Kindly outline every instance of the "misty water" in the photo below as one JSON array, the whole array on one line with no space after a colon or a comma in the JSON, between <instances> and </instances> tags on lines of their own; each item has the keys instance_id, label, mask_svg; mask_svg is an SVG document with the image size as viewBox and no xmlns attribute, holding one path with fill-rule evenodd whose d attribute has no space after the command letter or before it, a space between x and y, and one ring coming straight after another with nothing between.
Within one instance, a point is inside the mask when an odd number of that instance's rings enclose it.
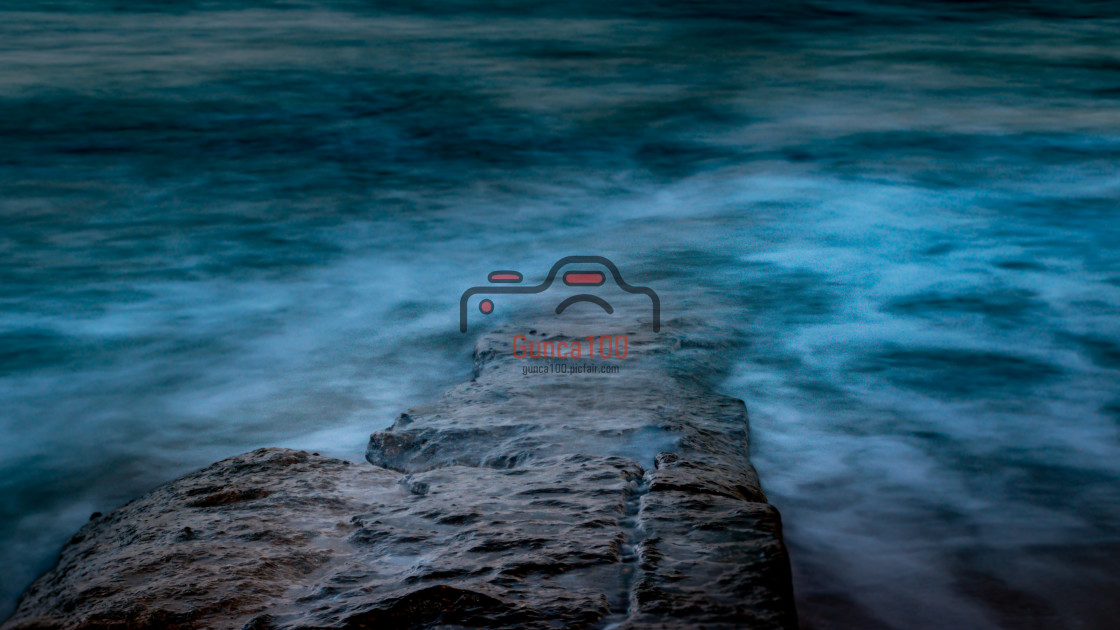
<instances>
[{"instance_id":1,"label":"misty water","mask_svg":"<svg viewBox=\"0 0 1120 630\"><path fill-rule=\"evenodd\" d=\"M294 446L360 461L368 433L471 374L471 336L457 332L457 297L493 269L517 269L537 283L555 259L570 254L609 255L632 282L657 288L665 317L703 328L708 359L694 364L724 392L748 401L754 458L769 497L784 517L802 623L811 628L1107 628L1120 613L1120 19L1106 3L1019 3L1014 10L984 3L662 2L583 3L353 2L315 3L56 1L24 2L0 17L0 618L91 512L110 510L153 486L221 458L263 446Z\"/></svg>"}]
</instances>

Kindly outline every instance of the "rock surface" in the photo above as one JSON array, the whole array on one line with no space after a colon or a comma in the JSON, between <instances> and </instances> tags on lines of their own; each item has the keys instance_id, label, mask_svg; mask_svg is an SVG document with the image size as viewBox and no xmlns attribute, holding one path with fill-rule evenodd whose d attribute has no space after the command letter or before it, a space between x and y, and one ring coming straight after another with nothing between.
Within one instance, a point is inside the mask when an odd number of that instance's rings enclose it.
<instances>
[{"instance_id":1,"label":"rock surface","mask_svg":"<svg viewBox=\"0 0 1120 630\"><path fill-rule=\"evenodd\" d=\"M90 628L377 629L408 628L795 628L788 562L777 511L766 502L748 458L748 426L743 402L715 394L671 368L681 335L631 327L626 359L516 359L511 352L515 333L536 341L576 341L594 333L576 321L562 325L506 328L481 337L476 350L477 377L449 391L438 403L403 414L390 429L372 435L366 453L372 466L283 449L263 449L220 462L170 483L83 527L64 548L57 566L32 584L3 629ZM528 372L525 367L559 365L592 367L586 372Z\"/></svg>"}]
</instances>

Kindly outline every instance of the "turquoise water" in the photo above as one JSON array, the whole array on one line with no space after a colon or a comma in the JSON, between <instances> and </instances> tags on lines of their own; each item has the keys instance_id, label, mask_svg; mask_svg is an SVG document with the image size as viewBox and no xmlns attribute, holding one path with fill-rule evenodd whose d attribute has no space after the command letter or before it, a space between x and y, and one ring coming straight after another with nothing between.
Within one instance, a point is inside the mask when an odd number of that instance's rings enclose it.
<instances>
[{"instance_id":1,"label":"turquoise water","mask_svg":"<svg viewBox=\"0 0 1120 630\"><path fill-rule=\"evenodd\" d=\"M495 269L516 268L535 281L562 255L609 255L632 282L657 288L665 317L702 323L712 342L696 368L751 408L754 456L769 497L784 514L802 620L812 628L1108 628L1120 609L1120 253L1120 22L1108 3L1046 4L698 3L120 3L108 1L28 3L0 13L0 549L0 616L82 522L190 469L260 446L282 444L360 460L367 434L470 374L470 337L457 333L457 296Z\"/></svg>"}]
</instances>

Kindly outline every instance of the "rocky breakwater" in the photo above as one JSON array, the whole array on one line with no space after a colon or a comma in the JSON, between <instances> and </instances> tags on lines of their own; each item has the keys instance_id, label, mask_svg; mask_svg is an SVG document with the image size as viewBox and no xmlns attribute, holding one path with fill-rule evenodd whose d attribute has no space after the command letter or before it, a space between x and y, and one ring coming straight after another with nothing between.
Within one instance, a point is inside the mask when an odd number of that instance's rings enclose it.
<instances>
[{"instance_id":1,"label":"rocky breakwater","mask_svg":"<svg viewBox=\"0 0 1120 630\"><path fill-rule=\"evenodd\" d=\"M263 449L220 462L167 484L82 528L63 549L58 565L31 585L3 629L98 628L390 629L395 628L795 628L788 562L777 511L766 502L748 457L748 422L743 402L714 393L674 363L683 337L670 326L658 334L636 326L627 331L626 358L588 358L586 326L551 324L508 327L483 336L476 347L476 377L446 393L438 403L402 414L391 428L371 435L366 456L372 466L283 449ZM518 359L512 345L516 342L582 343L581 358Z\"/></svg>"}]
</instances>

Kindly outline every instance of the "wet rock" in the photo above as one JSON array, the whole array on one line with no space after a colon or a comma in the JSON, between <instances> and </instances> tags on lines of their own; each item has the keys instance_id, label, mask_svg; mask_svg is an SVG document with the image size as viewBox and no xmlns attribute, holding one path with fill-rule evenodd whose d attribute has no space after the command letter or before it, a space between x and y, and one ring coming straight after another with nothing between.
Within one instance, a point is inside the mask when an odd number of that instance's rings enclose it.
<instances>
[{"instance_id":1,"label":"wet rock","mask_svg":"<svg viewBox=\"0 0 1120 630\"><path fill-rule=\"evenodd\" d=\"M715 393L673 369L672 359L682 346L679 334L630 328L628 358L567 360L568 366L593 366L585 371L530 371L523 368L557 361L516 359L510 349L513 327L483 336L476 349L477 377L449 391L437 404L403 413L391 429L373 434L366 450L370 466L284 449L263 449L220 462L163 486L113 512L89 521L63 549L58 565L30 586L4 630L41 628L219 628L261 630L372 628L795 628L787 558L777 511L767 504L747 455L749 434L744 403ZM537 325L533 338L576 341L591 333L577 324Z\"/></svg>"},{"instance_id":2,"label":"wet rock","mask_svg":"<svg viewBox=\"0 0 1120 630\"><path fill-rule=\"evenodd\" d=\"M408 628L437 623L490 627L578 627L606 615L609 605L604 592L622 589L616 570L621 551L621 522L641 468L624 458L570 455L540 460L532 469L508 470L450 467L411 476L410 484L429 488L426 494L411 492L396 472L280 449L263 449L225 461L161 487L105 517L86 525L62 554L58 565L32 585L6 628L98 628L102 627L259 628Z\"/></svg>"},{"instance_id":3,"label":"wet rock","mask_svg":"<svg viewBox=\"0 0 1120 630\"><path fill-rule=\"evenodd\" d=\"M400 463L403 458L408 456L418 448L418 442L415 436L397 431L399 432L380 432L372 435L367 450L367 460L374 465L387 468L400 469Z\"/></svg>"},{"instance_id":4,"label":"wet rock","mask_svg":"<svg viewBox=\"0 0 1120 630\"><path fill-rule=\"evenodd\" d=\"M689 494L713 494L746 501L766 503L766 500L759 487L759 479L752 465L746 464L736 467L722 466L701 460L684 458L672 453L659 453L655 459L656 470L650 472L649 476L650 490L656 492L676 490Z\"/></svg>"},{"instance_id":5,"label":"wet rock","mask_svg":"<svg viewBox=\"0 0 1120 630\"><path fill-rule=\"evenodd\" d=\"M791 582L788 557L781 539L781 523L777 510L765 503L752 502L713 493L652 490L641 499L640 524L645 536L638 548L639 570L632 593L634 606L626 627L782 628L792 626L795 613L788 589L780 587Z\"/></svg>"},{"instance_id":6,"label":"wet rock","mask_svg":"<svg viewBox=\"0 0 1120 630\"><path fill-rule=\"evenodd\" d=\"M389 429L372 435L366 459L404 471L424 471L451 465L532 470L539 460L570 452L626 458L647 469L635 491L632 520L622 522L624 546L632 547L632 557L624 552L623 564L632 560L635 567L619 567L627 584L626 605L615 607L602 623L637 628L788 628L796 626L788 561L777 511L767 503L749 456L749 427L744 402L715 393L672 368L674 353L689 342L670 331L659 335L639 326L628 332L629 354L625 361L604 359L530 360L515 358L511 340L525 327L511 326L482 337L476 349L476 378L449 391L438 403L411 411ZM542 324L529 334L556 342L574 342L594 333L596 326ZM533 364L593 365L593 372L532 374L523 368ZM617 364L617 374L605 369Z\"/></svg>"},{"instance_id":7,"label":"wet rock","mask_svg":"<svg viewBox=\"0 0 1120 630\"><path fill-rule=\"evenodd\" d=\"M648 326L630 330L627 359L517 359L513 352L513 338L528 327L510 326L480 338L475 355L477 377L448 391L438 403L408 411L390 429L372 434L365 454L372 464L411 472L455 464L496 467L517 466L536 456L572 452L633 457L649 468L657 451L671 451L713 468L741 471L748 477L755 478L748 459L749 429L743 401L715 393L692 381L674 377L666 361L680 340L669 333L653 333ZM599 332L597 326L555 325L537 327L537 335L556 343L575 343ZM591 367L595 372L526 374L527 366ZM762 498L757 482L743 478L753 486L754 497Z\"/></svg>"}]
</instances>

